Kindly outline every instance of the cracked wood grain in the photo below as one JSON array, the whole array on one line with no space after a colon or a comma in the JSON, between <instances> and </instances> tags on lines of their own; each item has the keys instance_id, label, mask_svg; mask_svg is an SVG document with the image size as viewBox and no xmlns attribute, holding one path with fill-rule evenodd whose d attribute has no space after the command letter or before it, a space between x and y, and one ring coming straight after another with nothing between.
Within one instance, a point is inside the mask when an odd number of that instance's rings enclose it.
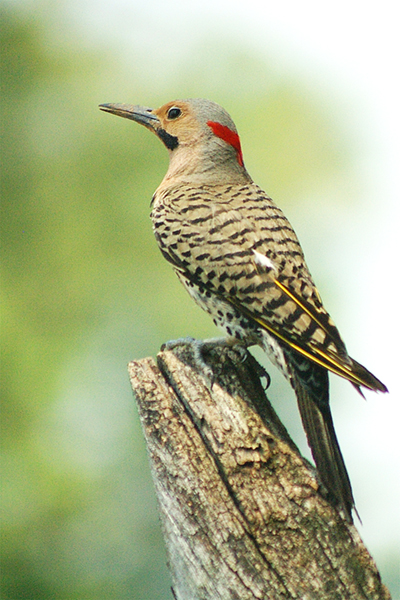
<instances>
[{"instance_id":1,"label":"cracked wood grain","mask_svg":"<svg viewBox=\"0 0 400 600\"><path fill-rule=\"evenodd\" d=\"M378 572L355 527L347 523L322 495L312 467L301 457L269 402L260 382L255 361L249 356L245 362L232 350L212 350L206 358L216 377L211 389L202 375L197 372L190 346L180 347L159 353L157 363L151 357L130 363L129 372L147 445L169 559L174 595L178 600L292 599L311 600L388 600L391 595L382 583Z\"/></svg>"}]
</instances>

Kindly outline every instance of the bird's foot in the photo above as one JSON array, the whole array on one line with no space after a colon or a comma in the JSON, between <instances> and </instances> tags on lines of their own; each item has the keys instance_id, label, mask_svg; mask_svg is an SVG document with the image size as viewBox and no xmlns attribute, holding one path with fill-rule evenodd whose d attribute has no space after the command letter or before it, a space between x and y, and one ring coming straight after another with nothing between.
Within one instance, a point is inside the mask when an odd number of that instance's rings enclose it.
<instances>
[{"instance_id":1,"label":"bird's foot","mask_svg":"<svg viewBox=\"0 0 400 600\"><path fill-rule=\"evenodd\" d=\"M175 340L171 340L162 345L161 351L173 349L180 346L187 346L191 348L196 366L199 371L203 374L208 382L210 382L212 388L213 380L213 373L212 369L208 366L204 359L203 354L205 348L203 347L204 343L202 340L198 340L191 337L186 337L184 338L179 338Z\"/></svg>"},{"instance_id":2,"label":"bird's foot","mask_svg":"<svg viewBox=\"0 0 400 600\"><path fill-rule=\"evenodd\" d=\"M233 349L240 357L243 362L247 359L248 354L246 346L235 338L228 338L224 337L216 338L212 338L204 340L199 340L189 337L184 338L180 338L166 342L161 348L162 351L172 349L179 346L189 346L192 350L194 360L196 368L205 378L211 390L215 379L215 375L212 368L206 362L204 356L211 351L217 349Z\"/></svg>"}]
</instances>

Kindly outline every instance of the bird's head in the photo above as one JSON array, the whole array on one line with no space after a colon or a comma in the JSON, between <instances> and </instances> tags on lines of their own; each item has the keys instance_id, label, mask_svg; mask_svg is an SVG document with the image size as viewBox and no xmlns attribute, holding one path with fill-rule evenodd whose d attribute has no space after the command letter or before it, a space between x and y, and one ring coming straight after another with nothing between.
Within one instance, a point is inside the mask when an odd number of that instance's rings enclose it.
<instances>
[{"instance_id":1,"label":"bird's head","mask_svg":"<svg viewBox=\"0 0 400 600\"><path fill-rule=\"evenodd\" d=\"M216 103L203 99L174 100L157 109L134 105L118 104L104 104L99 106L101 110L136 121L154 132L168 149L170 156L170 167L164 181L178 178L182 180L201 180L206 183L216 183L249 181L249 176L244 167L240 141L235 125L228 113Z\"/></svg>"}]
</instances>

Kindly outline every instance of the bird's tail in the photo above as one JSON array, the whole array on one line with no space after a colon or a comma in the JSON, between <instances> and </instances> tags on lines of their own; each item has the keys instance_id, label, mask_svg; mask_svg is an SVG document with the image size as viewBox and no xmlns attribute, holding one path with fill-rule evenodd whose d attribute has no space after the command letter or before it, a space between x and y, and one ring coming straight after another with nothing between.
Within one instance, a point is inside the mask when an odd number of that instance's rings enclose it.
<instances>
[{"instance_id":1,"label":"bird's tail","mask_svg":"<svg viewBox=\"0 0 400 600\"><path fill-rule=\"evenodd\" d=\"M298 356L288 356L291 368L291 381L296 394L302 421L317 469L321 481L328 492L330 501L343 511L348 522L352 523L352 509L354 509L354 500L350 481L336 435L329 403L329 383L327 370L297 355Z\"/></svg>"},{"instance_id":2,"label":"bird's tail","mask_svg":"<svg viewBox=\"0 0 400 600\"><path fill-rule=\"evenodd\" d=\"M311 398L306 389L300 385L296 387L297 400L303 424L312 453L321 481L328 492L331 499L344 513L348 522L353 523L351 512L354 507L354 500L350 481L334 428L331 412L328 406L322 411Z\"/></svg>"}]
</instances>

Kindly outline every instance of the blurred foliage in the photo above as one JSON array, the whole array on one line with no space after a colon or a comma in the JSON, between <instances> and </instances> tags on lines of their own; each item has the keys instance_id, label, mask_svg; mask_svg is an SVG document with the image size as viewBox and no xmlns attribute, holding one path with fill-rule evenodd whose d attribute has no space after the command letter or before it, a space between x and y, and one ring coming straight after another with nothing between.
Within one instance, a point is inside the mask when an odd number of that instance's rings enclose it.
<instances>
[{"instance_id":1,"label":"blurred foliage","mask_svg":"<svg viewBox=\"0 0 400 600\"><path fill-rule=\"evenodd\" d=\"M148 201L166 171L167 157L164 148L143 129L99 112L96 104L111 101L141 102L134 97L148 93L147 104L160 99L161 91L138 68L119 66L115 56L86 48L78 36L69 45L50 41L46 11L34 12L10 5L1 7L2 165L1 200L2 304L2 546L2 600L153 599L170 597L169 579L146 456L125 370L128 360L155 353L164 340L189 334L200 337L214 334L207 317L193 306L160 256L152 237ZM307 189L320 177L340 180L348 150L320 104L298 82L245 54L206 42L176 74L160 102L176 97L205 96L220 102L236 115L254 177L268 176L272 189L290 197L292 189ZM212 55L219 57L211 74L202 59ZM109 82L125 81L111 99ZM232 85L242 81L238 94L232 95ZM130 97L119 97L130 88ZM243 114L244 104L252 109Z\"/></svg>"},{"instance_id":2,"label":"blurred foliage","mask_svg":"<svg viewBox=\"0 0 400 600\"><path fill-rule=\"evenodd\" d=\"M130 457L138 472L148 469L138 429L117 423L121 449L103 464L99 459L105 422L93 423L102 409L101 405L71 418L65 371L67 363L72 382L78 369L78 359L88 351L98 353L88 341L95 331L109 326L110 311L130 311L129 305L121 306L118 298L131 298L130 303L145 307L148 289L145 283L133 290L126 272L138 270L144 274L146 265L155 261L156 250L141 237L148 224L147 206L138 203L132 211L131 190L144 188L145 154L120 143L111 128L97 125L96 79L101 76L100 64L92 56L78 52L49 51L46 47L44 26L29 15L16 14L3 8L1 16L2 88L3 165L1 218L2 268L2 414L3 498L2 599L90 598L130 598L134 589L136 598L165 597L157 589L167 577L154 500L148 501L151 490L148 474L140 496L136 500ZM87 455L90 449L65 429L76 427L75 419L85 418L82 435L96 427L98 439L92 452L97 457L87 466L87 459L71 459L71 446L78 441L77 454ZM84 379L96 378L92 363L81 379L80 393L83 403L95 391ZM134 308L126 321L151 319ZM122 407L125 419L133 420L128 401ZM127 338L121 371L127 362L129 343ZM109 427L116 423L110 406ZM135 533L126 526L135 521ZM132 168L125 164L129 151ZM128 386L120 392L129 397ZM110 447L119 441L111 438Z\"/></svg>"}]
</instances>

